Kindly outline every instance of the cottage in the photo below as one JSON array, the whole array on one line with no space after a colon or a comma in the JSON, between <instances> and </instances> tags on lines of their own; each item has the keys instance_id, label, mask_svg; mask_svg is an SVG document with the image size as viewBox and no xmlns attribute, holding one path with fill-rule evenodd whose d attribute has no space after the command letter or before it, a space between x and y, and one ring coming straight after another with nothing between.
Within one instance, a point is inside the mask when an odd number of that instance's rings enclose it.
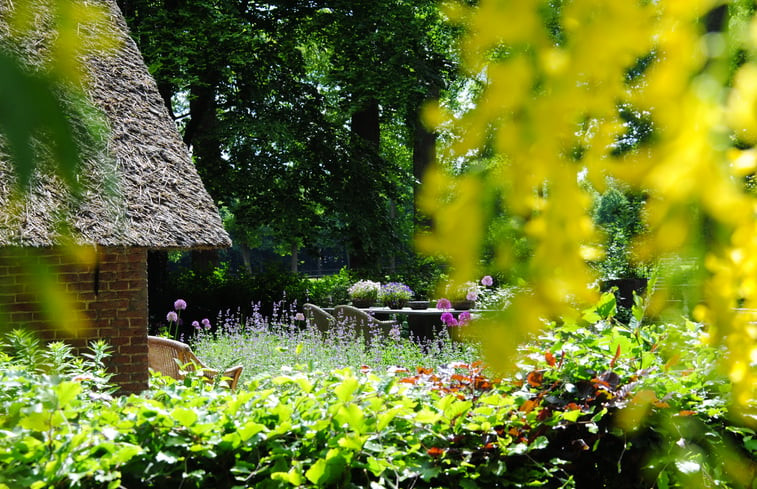
<instances>
[{"instance_id":1,"label":"cottage","mask_svg":"<svg viewBox=\"0 0 757 489\"><path fill-rule=\"evenodd\" d=\"M34 328L46 340L61 339L80 347L97 338L107 339L114 348L112 362L114 380L126 392L137 392L147 387L148 251L160 249L210 249L231 245L214 203L206 191L184 145L134 42L130 38L123 18L114 0L98 0L109 12L108 20L118 48L86 58L85 88L96 116L107 127L106 140L87 151L79 176L83 190L76 200L55 174L39 169L34 176L31 189L22 200L11 198L15 176L0 143L0 329L14 327ZM44 56L51 37L42 26L48 25L44 18L38 19L39 37L16 48L26 60ZM3 24L3 10L13 8L11 2L0 0L0 39L9 35L9 26ZM56 297L60 300L51 304L49 297ZM65 246L71 240L77 247ZM49 270L39 274L40 267Z\"/></svg>"}]
</instances>

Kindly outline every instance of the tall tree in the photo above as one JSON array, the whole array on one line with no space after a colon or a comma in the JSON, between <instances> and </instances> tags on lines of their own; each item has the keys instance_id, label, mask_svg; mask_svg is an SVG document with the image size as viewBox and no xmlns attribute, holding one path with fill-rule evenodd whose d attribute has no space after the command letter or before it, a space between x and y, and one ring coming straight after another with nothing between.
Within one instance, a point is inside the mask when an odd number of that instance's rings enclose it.
<instances>
[{"instance_id":1,"label":"tall tree","mask_svg":"<svg viewBox=\"0 0 757 489\"><path fill-rule=\"evenodd\" d=\"M340 88L339 110L349 116L352 135L352 165L345 169L347 187L340 197L340 203L346 208L359 208L368 211L349 215L347 229L350 240L351 264L358 268L375 261L380 253L365 232L366 227L378 227L384 236L392 236L398 243L391 210L397 206L404 189L398 187L379 173L387 170L403 174L403 180L413 193L412 181L419 181L433 152L434 138L419 121L419 111L424 101L438 95L453 71L450 57L453 35L443 22L436 2L421 0L399 0L364 2L344 0L324 0L325 13L318 18L329 49L329 68L323 82ZM403 142L413 149L413 159L408 166L399 169L394 161L381 161L386 156L380 145L382 126L398 123L407 125ZM412 200L402 203L412 217L414 208ZM385 205L380 207L370 204L385 200Z\"/></svg>"},{"instance_id":2,"label":"tall tree","mask_svg":"<svg viewBox=\"0 0 757 489\"><path fill-rule=\"evenodd\" d=\"M412 210L412 200L403 201L413 183L411 163L388 157L382 149L381 127L390 124L412 124L414 132L422 131L416 116L422 101L443 87L449 65L437 36L441 19L435 3L428 0L361 2L322 0L301 3L206 0L121 0L122 6L169 108L183 128L185 142L191 147L199 170L212 194L233 213L236 228L248 230L235 237L237 241L250 237L250 230L267 229L283 249L296 253L301 247L317 247L325 225L343 236L354 267L375 266L401 243L409 244L409 236L402 236L390 210L398 206ZM413 145L413 131L404 131L405 144ZM413 212L394 213L405 217Z\"/></svg>"}]
</instances>

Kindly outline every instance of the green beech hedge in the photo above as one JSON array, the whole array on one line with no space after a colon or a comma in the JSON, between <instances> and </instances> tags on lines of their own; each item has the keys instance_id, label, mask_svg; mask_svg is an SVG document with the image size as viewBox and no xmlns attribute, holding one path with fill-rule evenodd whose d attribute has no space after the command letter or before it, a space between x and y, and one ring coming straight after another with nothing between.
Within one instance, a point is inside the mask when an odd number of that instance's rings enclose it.
<instances>
[{"instance_id":1,"label":"green beech hedge","mask_svg":"<svg viewBox=\"0 0 757 489\"><path fill-rule=\"evenodd\" d=\"M298 487L371 488L616 487L752 487L754 478L755 433L746 425L734 423L727 412L729 384L709 367L718 351L698 343L701 327L690 322L678 327L615 323L610 298L585 314L583 321L557 324L540 338L522 348L521 371L508 379L494 380L480 364L456 364L436 369L373 371L347 369L319 372L292 368L256 377L234 393L190 376L180 382L154 375L151 390L142 395L112 398L97 354L84 361L68 358L24 360L18 351L0 355L0 487L63 488L283 488Z\"/></svg>"}]
</instances>

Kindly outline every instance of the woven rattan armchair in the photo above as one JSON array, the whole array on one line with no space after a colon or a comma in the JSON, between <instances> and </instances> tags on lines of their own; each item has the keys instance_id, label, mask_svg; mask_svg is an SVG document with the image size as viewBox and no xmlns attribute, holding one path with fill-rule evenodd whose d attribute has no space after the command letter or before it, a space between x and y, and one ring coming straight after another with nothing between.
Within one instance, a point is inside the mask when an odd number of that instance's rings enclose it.
<instances>
[{"instance_id":1,"label":"woven rattan armchair","mask_svg":"<svg viewBox=\"0 0 757 489\"><path fill-rule=\"evenodd\" d=\"M396 326L396 322L392 320L379 320L365 311L349 305L339 305L334 307L334 315L338 321L344 321L352 325L357 333L363 336L366 341L369 341L376 333L388 336L392 328Z\"/></svg>"},{"instance_id":2,"label":"woven rattan armchair","mask_svg":"<svg viewBox=\"0 0 757 489\"><path fill-rule=\"evenodd\" d=\"M180 380L184 377L180 370L184 368L188 369L199 368L207 380L211 382L218 377L219 371L207 367L196 357L187 344L167 338L152 336L148 336L148 367L162 374ZM235 389L244 366L239 365L228 369L221 376L228 379L224 380L231 389Z\"/></svg>"},{"instance_id":3,"label":"woven rattan armchair","mask_svg":"<svg viewBox=\"0 0 757 489\"><path fill-rule=\"evenodd\" d=\"M333 328L336 323L334 316L314 304L306 303L303 307L304 315L309 323L315 325L318 330L322 333L326 333Z\"/></svg>"}]
</instances>

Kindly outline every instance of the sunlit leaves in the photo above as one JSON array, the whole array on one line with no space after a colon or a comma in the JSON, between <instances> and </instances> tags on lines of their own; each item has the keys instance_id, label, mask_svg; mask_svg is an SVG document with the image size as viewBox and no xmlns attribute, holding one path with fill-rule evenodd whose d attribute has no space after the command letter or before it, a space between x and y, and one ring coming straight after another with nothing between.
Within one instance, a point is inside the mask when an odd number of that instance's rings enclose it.
<instances>
[{"instance_id":1,"label":"sunlit leaves","mask_svg":"<svg viewBox=\"0 0 757 489\"><path fill-rule=\"evenodd\" d=\"M587 264L599 240L589 219L591 203L581 180L602 190L609 175L648 195L645 214L649 233L633 247L637 258L645 261L678 254L698 262L705 280L691 282L692 298L701 301L699 318L707 318L713 342L728 345L732 354L723 360L735 386L737 405L744 409L755 396L756 377L753 361L757 331L733 311L738 307L757 309L755 199L735 177L751 175L756 165L750 144L757 142L757 75L752 60L757 52L746 34L746 24L757 25L742 11L728 23L748 54L744 66L730 65L719 46L728 41L729 31L705 34L702 20L719 2L605 2L593 0L562 1L559 9L536 1L485 0L472 9L457 5L448 9L451 20L463 23L469 32L460 46L469 71L486 85L472 110L462 114L445 113L445 108L428 109L428 121L455 134L441 156L421 205L435 220L435 234L421 242L425 250L449 257L451 265L463 271L454 280L470 279L481 258L478 244L450 231L481 218L487 227L488 210L473 214L469 203L489 191L502 195L502 209L524 220L521 232L533 251L518 271L528 285L525 297L516 297L504 314L481 325L481 337L506 336L487 345L497 362L512 355L514 347L528 332L540 328L539 319L570 315L568 305L593 303L593 293L589 286L595 279ZM472 175L441 177L444 165L458 168L460 159L486 158L493 168L476 189L459 185ZM642 115L651 131L619 151L618 141L626 137L629 110ZM511 258L495 256L490 265L507 272L514 267ZM652 313L671 305L653 301ZM738 66L731 82L726 66ZM506 245L494 251L507 253ZM539 13L549 11L545 21Z\"/></svg>"}]
</instances>

